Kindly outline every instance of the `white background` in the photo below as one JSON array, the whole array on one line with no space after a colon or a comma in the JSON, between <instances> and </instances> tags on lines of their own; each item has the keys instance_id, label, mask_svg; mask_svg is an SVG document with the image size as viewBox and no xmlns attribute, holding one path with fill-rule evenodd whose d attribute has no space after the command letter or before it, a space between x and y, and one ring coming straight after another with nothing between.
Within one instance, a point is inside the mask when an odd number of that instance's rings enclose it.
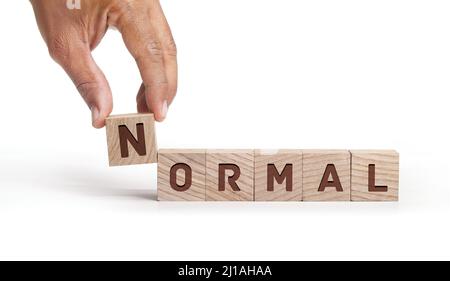
<instances>
[{"instance_id":1,"label":"white background","mask_svg":"<svg viewBox=\"0 0 450 281\"><path fill-rule=\"evenodd\" d=\"M105 131L90 128L90 112L61 68L51 60L38 31L30 4L26 1L5 1L0 8L1 45L0 62L0 259L201 259L448 259L450 255L449 111L450 73L450 1L370 1L166 0L162 2L179 48L179 91L165 122L157 126L158 144L163 148L394 148L401 153L400 203L160 203L156 201L156 165L108 168ZM140 84L138 71L118 32L110 30L94 55L109 79L114 95L114 114L135 112L135 96Z\"/></svg>"}]
</instances>

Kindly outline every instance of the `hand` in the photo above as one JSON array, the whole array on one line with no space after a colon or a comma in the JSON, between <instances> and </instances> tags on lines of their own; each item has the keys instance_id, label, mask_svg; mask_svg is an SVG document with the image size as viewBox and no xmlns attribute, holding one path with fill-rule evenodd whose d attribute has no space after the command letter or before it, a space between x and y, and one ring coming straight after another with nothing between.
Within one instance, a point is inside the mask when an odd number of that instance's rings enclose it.
<instances>
[{"instance_id":1,"label":"hand","mask_svg":"<svg viewBox=\"0 0 450 281\"><path fill-rule=\"evenodd\" d=\"M177 84L177 71L176 48L170 29L158 0L30 0L32 4L40 31L48 47L51 57L62 66L73 81L92 113L92 125L97 128L104 127L105 119L112 111L112 96L110 87L103 73L93 59L91 52L101 41L109 26L116 27L121 33L128 50L135 59L143 81L137 95L137 112L153 112L157 121L163 121L166 115L168 107L176 94Z\"/></svg>"}]
</instances>

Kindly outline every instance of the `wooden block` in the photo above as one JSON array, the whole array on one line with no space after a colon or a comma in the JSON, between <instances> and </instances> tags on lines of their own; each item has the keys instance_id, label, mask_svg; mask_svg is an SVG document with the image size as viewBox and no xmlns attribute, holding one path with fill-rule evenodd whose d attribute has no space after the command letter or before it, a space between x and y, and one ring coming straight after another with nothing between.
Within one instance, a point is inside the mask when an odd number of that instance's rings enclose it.
<instances>
[{"instance_id":1,"label":"wooden block","mask_svg":"<svg viewBox=\"0 0 450 281\"><path fill-rule=\"evenodd\" d=\"M254 173L255 191L255 201L302 201L302 150L284 150L255 150L255 169Z\"/></svg>"},{"instance_id":2,"label":"wooden block","mask_svg":"<svg viewBox=\"0 0 450 281\"><path fill-rule=\"evenodd\" d=\"M158 201L205 201L206 160L206 150L198 149L185 149L181 150L173 149L161 149L158 153Z\"/></svg>"},{"instance_id":3,"label":"wooden block","mask_svg":"<svg viewBox=\"0 0 450 281\"><path fill-rule=\"evenodd\" d=\"M303 150L303 201L350 201L350 194L351 190L350 183L350 152L346 150Z\"/></svg>"},{"instance_id":4,"label":"wooden block","mask_svg":"<svg viewBox=\"0 0 450 281\"><path fill-rule=\"evenodd\" d=\"M153 114L127 114L123 115L119 115L111 116L106 119L106 129L108 149L109 159L109 165L114 166L131 165L135 164L154 163L157 161L157 148L155 136L154 121L155 123Z\"/></svg>"},{"instance_id":5,"label":"wooden block","mask_svg":"<svg viewBox=\"0 0 450 281\"><path fill-rule=\"evenodd\" d=\"M399 181L399 155L396 151L390 150L350 150L352 162L351 167L351 201L398 201Z\"/></svg>"},{"instance_id":6,"label":"wooden block","mask_svg":"<svg viewBox=\"0 0 450 281\"><path fill-rule=\"evenodd\" d=\"M254 201L254 187L253 183L254 163L254 150L207 150L206 159L206 201Z\"/></svg>"}]
</instances>

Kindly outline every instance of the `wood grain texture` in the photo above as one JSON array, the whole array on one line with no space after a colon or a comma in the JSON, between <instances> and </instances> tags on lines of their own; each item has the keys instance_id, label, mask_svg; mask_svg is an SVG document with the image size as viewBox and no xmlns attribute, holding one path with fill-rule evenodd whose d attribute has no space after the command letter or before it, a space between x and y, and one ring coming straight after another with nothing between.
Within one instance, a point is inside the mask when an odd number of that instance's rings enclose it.
<instances>
[{"instance_id":1,"label":"wood grain texture","mask_svg":"<svg viewBox=\"0 0 450 281\"><path fill-rule=\"evenodd\" d=\"M399 187L399 154L393 150L351 150L351 188L351 201L398 201ZM387 186L387 192L382 192L378 191L372 192L369 191L369 165L374 165L374 171L375 185L380 186Z\"/></svg>"},{"instance_id":2,"label":"wood grain texture","mask_svg":"<svg viewBox=\"0 0 450 281\"><path fill-rule=\"evenodd\" d=\"M180 150L174 149L160 149L158 153L158 190L157 192L159 201L205 201L206 196L205 195L206 191L205 187L206 175L206 150L202 149L184 149ZM191 168L191 184L188 190L182 191L178 191L171 187L170 176L171 168L178 163L185 163ZM186 175L184 170L179 170L176 174L176 184L183 185L186 181Z\"/></svg>"},{"instance_id":3,"label":"wood grain texture","mask_svg":"<svg viewBox=\"0 0 450 281\"><path fill-rule=\"evenodd\" d=\"M302 150L293 150L283 149L281 150L255 150L255 157L254 181L255 185L255 201L302 201ZM288 191L286 187L287 183L287 178L281 184L274 180L273 181L273 191L268 191L268 164L275 166L279 175L281 175L287 164L292 165L292 191Z\"/></svg>"},{"instance_id":4,"label":"wood grain texture","mask_svg":"<svg viewBox=\"0 0 450 281\"><path fill-rule=\"evenodd\" d=\"M253 183L254 163L254 150L207 150L206 159L206 201L254 201L254 187ZM241 191L234 191L228 183L228 177L232 175L229 170L225 175L225 191L219 191L219 164L230 164L237 165L240 170L240 177L235 181Z\"/></svg>"},{"instance_id":5,"label":"wood grain texture","mask_svg":"<svg viewBox=\"0 0 450 281\"><path fill-rule=\"evenodd\" d=\"M350 201L350 194L351 190L350 183L350 153L346 150L303 150L303 201ZM323 191L319 191L319 187L327 167L329 164L333 164L339 178L343 191L339 192L333 187L328 187ZM327 180L333 180L330 176Z\"/></svg>"},{"instance_id":6,"label":"wood grain texture","mask_svg":"<svg viewBox=\"0 0 450 281\"><path fill-rule=\"evenodd\" d=\"M109 160L109 165L113 166L132 165L136 164L155 163L157 162L157 147L155 134L154 119L153 114L125 114L123 115L117 115L111 116L106 119L106 130L108 150ZM119 134L119 126L125 125L135 138L137 138L137 124L141 123L143 124L145 140L145 155L140 156L129 142L128 145L128 150L129 154L128 157L122 157Z\"/></svg>"}]
</instances>

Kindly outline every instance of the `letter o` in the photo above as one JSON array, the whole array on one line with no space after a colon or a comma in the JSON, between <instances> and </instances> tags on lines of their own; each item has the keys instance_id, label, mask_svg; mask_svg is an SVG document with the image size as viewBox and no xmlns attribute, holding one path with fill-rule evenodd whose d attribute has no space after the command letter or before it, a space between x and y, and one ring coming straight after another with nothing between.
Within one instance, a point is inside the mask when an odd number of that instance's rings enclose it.
<instances>
[{"instance_id":1,"label":"letter o","mask_svg":"<svg viewBox=\"0 0 450 281\"><path fill-rule=\"evenodd\" d=\"M181 192L183 192L187 190L191 187L192 183L192 170L190 166L184 163L178 163L174 165L173 165L170 170L170 186L175 190ZM185 177L184 184L180 185L177 182L177 174L178 170L184 170Z\"/></svg>"}]
</instances>

